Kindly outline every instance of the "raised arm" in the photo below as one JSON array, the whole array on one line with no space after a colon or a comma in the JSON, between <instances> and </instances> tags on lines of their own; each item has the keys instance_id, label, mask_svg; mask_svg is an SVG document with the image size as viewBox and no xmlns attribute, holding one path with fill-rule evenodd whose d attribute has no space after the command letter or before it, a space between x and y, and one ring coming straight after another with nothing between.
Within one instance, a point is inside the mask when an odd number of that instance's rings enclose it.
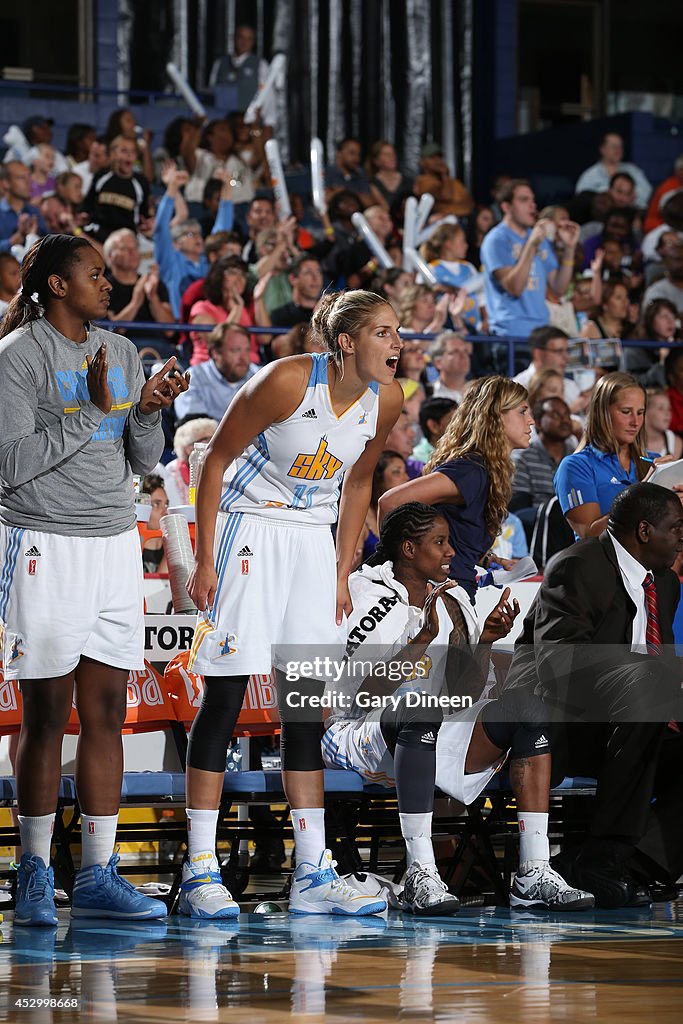
<instances>
[{"instance_id":1,"label":"raised arm","mask_svg":"<svg viewBox=\"0 0 683 1024\"><path fill-rule=\"evenodd\" d=\"M558 297L564 295L573 278L575 265L575 250L579 240L580 228L578 224L569 220L561 220L557 228L557 236L564 246L560 267L553 270L548 274L548 283L554 294Z\"/></svg>"},{"instance_id":2,"label":"raised arm","mask_svg":"<svg viewBox=\"0 0 683 1024\"><path fill-rule=\"evenodd\" d=\"M221 168L216 168L211 176L221 181L221 190L217 214L210 233L217 233L222 231L229 232L233 230L234 222L234 207L232 201L232 192L231 177L228 171Z\"/></svg>"}]
</instances>

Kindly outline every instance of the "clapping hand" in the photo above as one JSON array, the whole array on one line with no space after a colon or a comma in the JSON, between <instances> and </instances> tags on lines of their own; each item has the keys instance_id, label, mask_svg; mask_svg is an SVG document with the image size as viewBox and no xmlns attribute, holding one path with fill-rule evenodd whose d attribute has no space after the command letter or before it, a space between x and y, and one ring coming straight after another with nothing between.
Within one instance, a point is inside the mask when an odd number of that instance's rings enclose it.
<instances>
[{"instance_id":1,"label":"clapping hand","mask_svg":"<svg viewBox=\"0 0 683 1024\"><path fill-rule=\"evenodd\" d=\"M484 625L481 636L481 641L485 643L491 643L508 635L520 611L519 602L515 599L509 604L510 588L506 587L498 603L486 619Z\"/></svg>"},{"instance_id":2,"label":"clapping hand","mask_svg":"<svg viewBox=\"0 0 683 1024\"><path fill-rule=\"evenodd\" d=\"M175 193L188 182L189 176L187 172L178 168L173 160L166 160L163 164L161 174L161 180L171 194Z\"/></svg>"},{"instance_id":3,"label":"clapping hand","mask_svg":"<svg viewBox=\"0 0 683 1024\"><path fill-rule=\"evenodd\" d=\"M567 249L573 250L576 246L578 242L580 233L580 228L579 224L568 219L566 220L560 220L557 225L557 237Z\"/></svg>"},{"instance_id":4,"label":"clapping hand","mask_svg":"<svg viewBox=\"0 0 683 1024\"><path fill-rule=\"evenodd\" d=\"M437 599L447 591L457 586L457 582L453 580L449 579L435 586L429 583L429 590L422 611L422 615L423 625L418 635L423 642L429 643L438 636L439 628L439 622L437 610Z\"/></svg>"},{"instance_id":5,"label":"clapping hand","mask_svg":"<svg viewBox=\"0 0 683 1024\"><path fill-rule=\"evenodd\" d=\"M142 278L143 282L144 293L147 298L150 299L154 298L157 294L160 281L158 269L157 265L153 265L149 272Z\"/></svg>"},{"instance_id":6,"label":"clapping hand","mask_svg":"<svg viewBox=\"0 0 683 1024\"><path fill-rule=\"evenodd\" d=\"M111 411L113 400L108 383L108 367L106 346L104 341L93 357L86 355L87 369L87 386L91 402L106 415Z\"/></svg>"},{"instance_id":7,"label":"clapping hand","mask_svg":"<svg viewBox=\"0 0 683 1024\"><path fill-rule=\"evenodd\" d=\"M468 293L464 288L460 288L450 299L448 309L450 315L453 321L456 321L460 316L463 311L466 302L468 298Z\"/></svg>"},{"instance_id":8,"label":"clapping hand","mask_svg":"<svg viewBox=\"0 0 683 1024\"><path fill-rule=\"evenodd\" d=\"M142 390L138 407L142 414L148 415L171 406L178 394L188 390L190 378L189 372L183 376L176 368L177 361L175 355L165 362L163 367L146 382Z\"/></svg>"}]
</instances>

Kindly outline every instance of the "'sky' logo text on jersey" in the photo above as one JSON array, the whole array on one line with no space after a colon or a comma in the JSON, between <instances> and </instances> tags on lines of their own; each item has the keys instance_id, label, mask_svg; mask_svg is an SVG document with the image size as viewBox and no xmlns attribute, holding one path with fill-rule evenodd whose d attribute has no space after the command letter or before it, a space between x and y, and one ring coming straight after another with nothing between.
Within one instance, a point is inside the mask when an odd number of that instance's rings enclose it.
<instances>
[{"instance_id":1,"label":"'sky' logo text on jersey","mask_svg":"<svg viewBox=\"0 0 683 1024\"><path fill-rule=\"evenodd\" d=\"M316 454L298 454L287 474L297 479L310 480L331 479L341 468L344 463L329 452L327 446L327 440L323 437L320 441Z\"/></svg>"}]
</instances>

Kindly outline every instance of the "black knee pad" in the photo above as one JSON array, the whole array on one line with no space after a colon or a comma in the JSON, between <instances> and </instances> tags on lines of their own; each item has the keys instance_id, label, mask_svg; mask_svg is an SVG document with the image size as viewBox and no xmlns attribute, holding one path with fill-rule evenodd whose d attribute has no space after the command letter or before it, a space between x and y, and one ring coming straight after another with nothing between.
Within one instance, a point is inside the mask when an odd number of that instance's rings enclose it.
<instances>
[{"instance_id":1,"label":"black knee pad","mask_svg":"<svg viewBox=\"0 0 683 1024\"><path fill-rule=\"evenodd\" d=\"M284 771L300 771L311 772L323 770L323 763L321 745L322 726L320 722L290 722L281 723L281 745L282 767Z\"/></svg>"},{"instance_id":2,"label":"black knee pad","mask_svg":"<svg viewBox=\"0 0 683 1024\"><path fill-rule=\"evenodd\" d=\"M241 709L248 681L248 676L216 677L205 676L204 681L204 688L201 705L190 731L188 742L187 766L202 770L221 773L225 771L227 750Z\"/></svg>"},{"instance_id":3,"label":"black knee pad","mask_svg":"<svg viewBox=\"0 0 683 1024\"><path fill-rule=\"evenodd\" d=\"M541 701L532 695L513 690L505 692L502 698L485 705L480 716L481 725L492 744L502 750L510 750L512 758L527 758L550 753L549 732L547 723L543 718L544 707Z\"/></svg>"},{"instance_id":4,"label":"black knee pad","mask_svg":"<svg viewBox=\"0 0 683 1024\"><path fill-rule=\"evenodd\" d=\"M443 721L443 710L439 707L428 707L426 699L416 706L408 706L406 695L402 695L395 706L391 703L383 710L380 719L381 733L392 755L397 745L416 748L435 747L437 734Z\"/></svg>"}]
</instances>

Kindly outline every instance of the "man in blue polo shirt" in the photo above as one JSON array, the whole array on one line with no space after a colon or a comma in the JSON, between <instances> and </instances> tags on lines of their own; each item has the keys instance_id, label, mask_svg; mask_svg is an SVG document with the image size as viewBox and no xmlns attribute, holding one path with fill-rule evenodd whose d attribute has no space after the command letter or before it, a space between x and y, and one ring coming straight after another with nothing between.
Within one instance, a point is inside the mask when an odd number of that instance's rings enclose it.
<instances>
[{"instance_id":1,"label":"man in blue polo shirt","mask_svg":"<svg viewBox=\"0 0 683 1024\"><path fill-rule=\"evenodd\" d=\"M486 235L481 250L485 279L486 304L491 334L525 337L535 328L545 325L550 321L545 299L548 285L557 298L564 294L572 278L575 249L581 228L571 221L561 221L557 226L548 219L537 220L537 209L534 194L529 182L521 179L511 179L501 192L500 203L504 219ZM554 231L562 247L562 257L559 265L549 238Z\"/></svg>"}]
</instances>

